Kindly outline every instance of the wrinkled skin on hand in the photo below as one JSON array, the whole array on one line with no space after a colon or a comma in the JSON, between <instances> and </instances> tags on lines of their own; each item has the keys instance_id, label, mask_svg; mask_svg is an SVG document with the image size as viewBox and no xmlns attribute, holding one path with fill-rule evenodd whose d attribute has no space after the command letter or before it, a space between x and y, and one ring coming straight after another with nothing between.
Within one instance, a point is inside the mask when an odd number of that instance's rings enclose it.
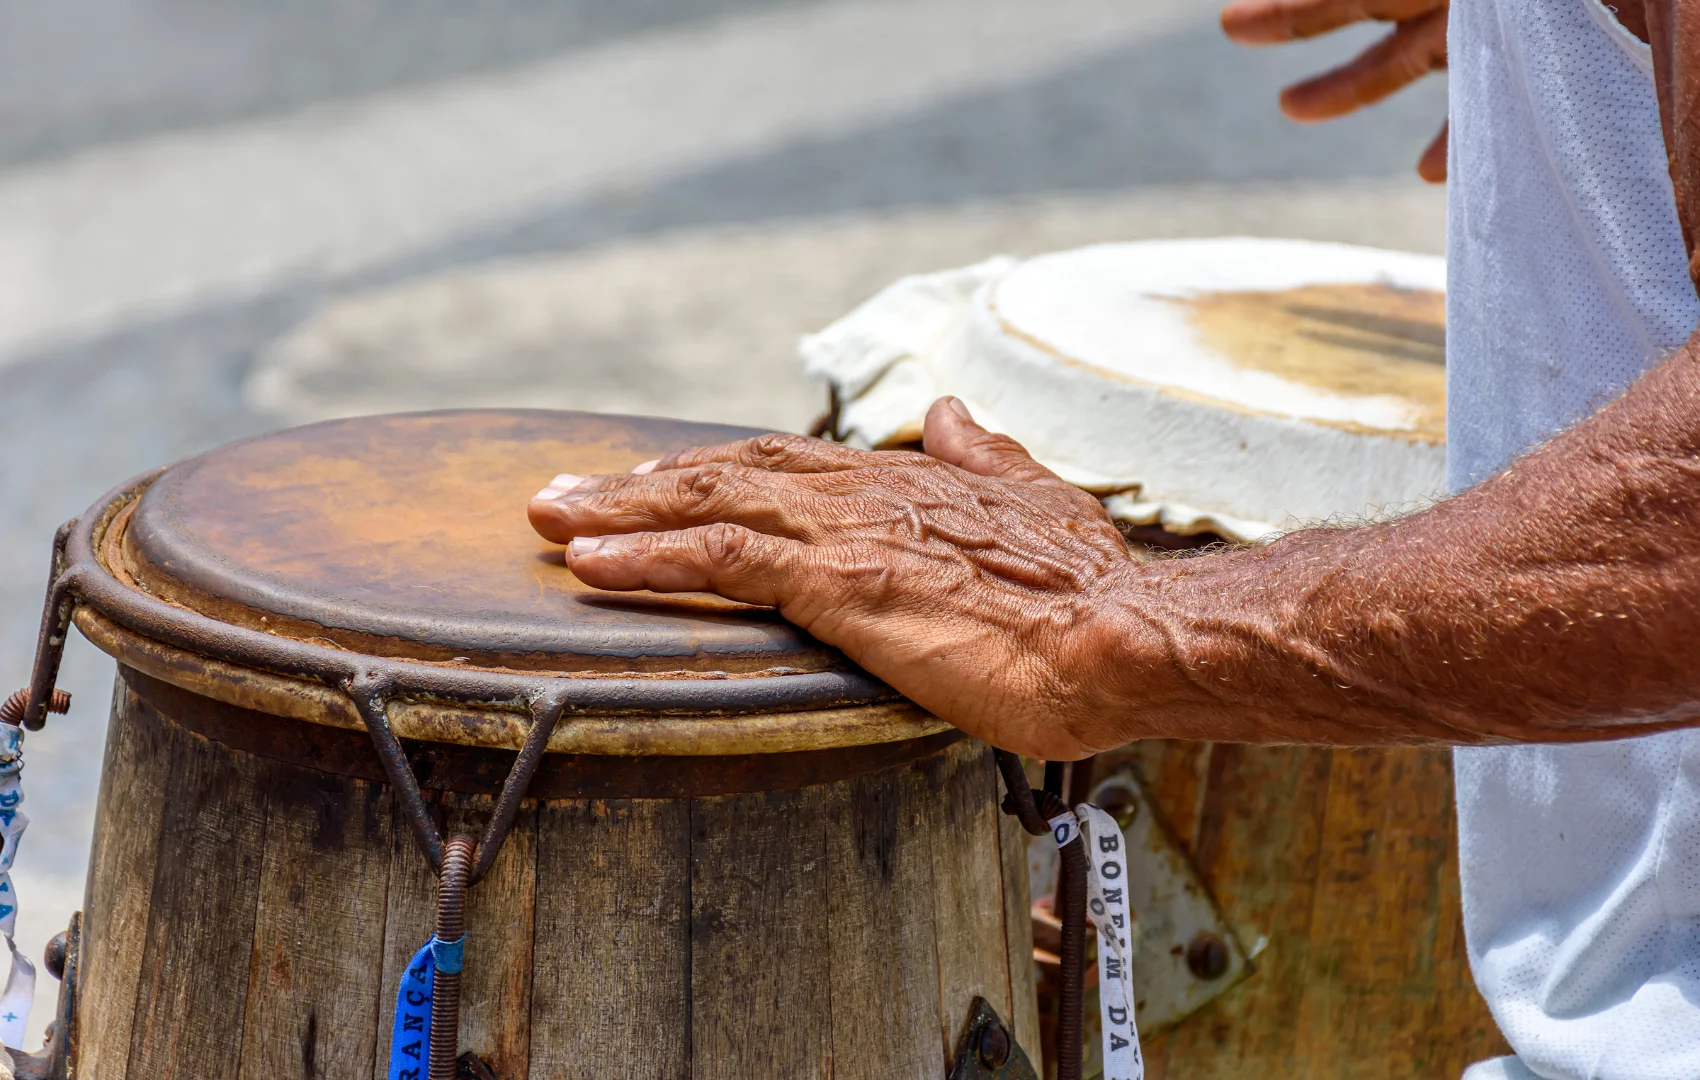
<instances>
[{"instance_id":1,"label":"wrinkled skin on hand","mask_svg":"<svg viewBox=\"0 0 1700 1080\"><path fill-rule=\"evenodd\" d=\"M588 585L611 590L710 591L746 603L771 606L941 718L997 745L1045 758L1079 758L1089 745L1112 745L1119 737L1085 731L1112 710L1103 698L1102 635L1116 632L1099 624L1109 597L1135 566L1097 499L1059 480L1009 438L982 430L955 399L942 399L926 417L925 454L861 451L798 436L777 435L672 454L642 474L560 478L529 505L529 520L544 538L567 544L571 569Z\"/></svg>"}]
</instances>

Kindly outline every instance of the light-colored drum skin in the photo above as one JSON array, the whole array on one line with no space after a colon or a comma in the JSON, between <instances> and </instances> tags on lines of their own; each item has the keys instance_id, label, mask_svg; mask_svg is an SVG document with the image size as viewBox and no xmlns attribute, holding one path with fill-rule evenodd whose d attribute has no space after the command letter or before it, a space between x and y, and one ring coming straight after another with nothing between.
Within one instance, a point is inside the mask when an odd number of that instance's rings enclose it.
<instances>
[{"instance_id":1,"label":"light-colored drum skin","mask_svg":"<svg viewBox=\"0 0 1700 1080\"><path fill-rule=\"evenodd\" d=\"M903 280L802 344L805 361L833 388L835 436L858 446L893 447L919 439L925 411L940 394L958 395L983 424L1012 436L1064 479L1104 496L1117 520L1188 535L1206 532L1237 540L1257 540L1302 523L1407 509L1439 495L1444 485L1444 261L1436 257L1336 244L1234 237L1104 244Z\"/></svg>"},{"instance_id":2,"label":"light-colored drum skin","mask_svg":"<svg viewBox=\"0 0 1700 1080\"><path fill-rule=\"evenodd\" d=\"M335 422L232 444L116 494L90 512L74 622L119 664L87 892L76 1030L76 1075L111 1080L383 1077L399 972L430 933L436 883L345 687L220 655L212 631L143 634L127 596L296 644L359 661L572 683L574 696L492 872L470 891L460 1042L503 1079L941 1077L975 997L985 997L1037 1057L1023 834L1000 811L992 754L856 672L839 656L771 615L708 598L612 597L582 587L524 521L526 497L557 471L620 471L674 448L749 435L734 429L556 413L462 412ZM512 702L471 703L399 694L388 713L445 833L480 831L526 729Z\"/></svg>"}]
</instances>

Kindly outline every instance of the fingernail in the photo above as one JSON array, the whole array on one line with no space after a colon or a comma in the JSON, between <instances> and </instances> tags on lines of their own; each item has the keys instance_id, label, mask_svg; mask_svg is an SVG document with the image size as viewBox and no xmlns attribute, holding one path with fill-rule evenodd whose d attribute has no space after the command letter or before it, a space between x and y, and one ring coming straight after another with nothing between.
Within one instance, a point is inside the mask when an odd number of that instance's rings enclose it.
<instances>
[{"instance_id":1,"label":"fingernail","mask_svg":"<svg viewBox=\"0 0 1700 1080\"><path fill-rule=\"evenodd\" d=\"M568 549L571 556L577 557L589 554L599 549L604 542L602 537L575 537L569 542Z\"/></svg>"},{"instance_id":2,"label":"fingernail","mask_svg":"<svg viewBox=\"0 0 1700 1080\"><path fill-rule=\"evenodd\" d=\"M641 463L631 470L631 474L647 474L652 472L659 463L660 459L655 459Z\"/></svg>"},{"instance_id":3,"label":"fingernail","mask_svg":"<svg viewBox=\"0 0 1700 1080\"><path fill-rule=\"evenodd\" d=\"M534 500L541 500L546 501L555 499L568 492L573 490L583 483L584 478L574 474L559 474L534 496Z\"/></svg>"},{"instance_id":4,"label":"fingernail","mask_svg":"<svg viewBox=\"0 0 1700 1080\"><path fill-rule=\"evenodd\" d=\"M948 404L951 410L963 419L972 422L973 418L965 404L958 398L953 396L948 398Z\"/></svg>"}]
</instances>

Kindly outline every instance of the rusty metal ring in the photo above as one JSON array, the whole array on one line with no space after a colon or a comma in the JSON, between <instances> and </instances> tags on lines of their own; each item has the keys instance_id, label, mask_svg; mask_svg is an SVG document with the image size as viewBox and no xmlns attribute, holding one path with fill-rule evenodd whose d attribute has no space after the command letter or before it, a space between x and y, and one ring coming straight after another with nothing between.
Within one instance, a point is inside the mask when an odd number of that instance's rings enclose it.
<instances>
[{"instance_id":1,"label":"rusty metal ring","mask_svg":"<svg viewBox=\"0 0 1700 1080\"><path fill-rule=\"evenodd\" d=\"M66 563L54 581L38 647L36 669L44 701L52 682L40 678L56 658L48 655L62 642L72 600L86 604L124 628L169 645L278 674L307 679L342 690L360 675L381 675L393 686L395 697L446 701L529 715L533 702L559 696L565 714L589 711L608 712L727 714L805 711L898 700L900 695L874 677L854 669L739 678L597 679L450 668L392 658L366 656L224 623L194 611L168 604L119 582L99 561L95 553L106 528L121 509L140 496L163 469L145 474L113 489L71 528L64 550ZM42 719L33 709L27 718L33 730ZM63 619L52 619L55 607L65 609ZM31 705L37 701L32 682Z\"/></svg>"}]
</instances>

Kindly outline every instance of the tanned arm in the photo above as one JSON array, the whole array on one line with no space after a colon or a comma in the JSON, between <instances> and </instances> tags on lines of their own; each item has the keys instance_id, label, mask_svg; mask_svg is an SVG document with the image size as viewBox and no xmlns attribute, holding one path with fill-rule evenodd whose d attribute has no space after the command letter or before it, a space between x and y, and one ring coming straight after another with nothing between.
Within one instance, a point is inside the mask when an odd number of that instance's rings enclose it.
<instances>
[{"instance_id":1,"label":"tanned arm","mask_svg":"<svg viewBox=\"0 0 1700 1080\"><path fill-rule=\"evenodd\" d=\"M1616 402L1475 489L1395 522L1353 529L1300 531L1263 548L1137 570L1115 617L1130 636L1161 641L1167 667L1161 676L1107 669L1137 720L1082 734L1088 750L1137 734L1220 739L1338 743L1565 741L1626 736L1690 722L1700 715L1700 347L1692 342Z\"/></svg>"},{"instance_id":2,"label":"tanned arm","mask_svg":"<svg viewBox=\"0 0 1700 1080\"><path fill-rule=\"evenodd\" d=\"M674 455L643 475L559 478L530 505L531 521L545 537L570 545L570 566L586 583L609 589L703 590L774 607L938 715L1000 746L1051 759L1074 758L1142 737L1374 745L1609 739L1682 725L1700 709L1700 348L1692 344L1638 382L1622 399L1475 489L1395 522L1356 528L1304 530L1258 548L1142 564L1129 557L1097 502L1053 478L1007 438L984 432L947 398L927 416L928 456L860 451L779 435Z\"/></svg>"}]
</instances>

